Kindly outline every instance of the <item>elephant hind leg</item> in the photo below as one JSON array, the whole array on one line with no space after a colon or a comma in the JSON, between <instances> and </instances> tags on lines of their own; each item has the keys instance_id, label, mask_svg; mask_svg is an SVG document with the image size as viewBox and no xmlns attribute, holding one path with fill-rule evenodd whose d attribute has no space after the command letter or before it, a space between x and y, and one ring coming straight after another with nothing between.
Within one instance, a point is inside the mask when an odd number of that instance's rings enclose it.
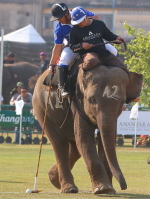
<instances>
[{"instance_id":1,"label":"elephant hind leg","mask_svg":"<svg viewBox=\"0 0 150 199\"><path fill-rule=\"evenodd\" d=\"M48 173L49 178L50 182L58 189L61 189L61 186L59 180L59 176L57 163L55 163L50 169ZM70 142L69 145L69 157L70 165L70 169L72 169L75 163L80 157L80 155L77 149L75 142ZM65 188L64 193L76 193L78 192L78 188L75 186L71 186L73 187L67 188L66 189Z\"/></svg>"},{"instance_id":2,"label":"elephant hind leg","mask_svg":"<svg viewBox=\"0 0 150 199\"><path fill-rule=\"evenodd\" d=\"M49 179L52 184L58 189L62 188L61 187L59 180L59 177L57 164L56 162L50 169L48 173Z\"/></svg>"},{"instance_id":3,"label":"elephant hind leg","mask_svg":"<svg viewBox=\"0 0 150 199\"><path fill-rule=\"evenodd\" d=\"M59 180L59 176L57 164L56 162L51 168L49 171L49 174L48 172L50 182L58 189L61 189L61 186ZM73 186L69 187L63 190L62 192L65 193L78 193L78 188L76 186Z\"/></svg>"}]
</instances>

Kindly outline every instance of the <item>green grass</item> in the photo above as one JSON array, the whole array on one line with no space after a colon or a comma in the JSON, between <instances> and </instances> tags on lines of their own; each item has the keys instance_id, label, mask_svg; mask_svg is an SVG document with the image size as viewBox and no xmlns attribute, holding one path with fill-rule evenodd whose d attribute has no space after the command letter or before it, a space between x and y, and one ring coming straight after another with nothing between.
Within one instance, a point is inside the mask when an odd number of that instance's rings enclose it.
<instances>
[{"instance_id":1,"label":"green grass","mask_svg":"<svg viewBox=\"0 0 150 199\"><path fill-rule=\"evenodd\" d=\"M118 182L114 179L113 185L117 192L117 194L113 196L108 195L93 195L91 191L91 184L89 176L82 158L77 162L72 172L74 176L75 182L78 187L80 191L78 194L60 194L60 191L53 186L49 181L47 173L49 169L55 161L54 153L52 149L51 145L43 145L41 159L37 184L37 188L43 190L43 192L36 194L26 194L25 191L27 189L33 189L35 176L37 165L39 150L39 145L22 145L22 146L11 144L0 144L0 199L20 199L24 198L45 199L53 198L54 199L58 198L69 199L85 199L83 198L97 199L101 197L102 199L111 198L117 199L126 198L135 198L133 199L142 198L150 198L150 165L147 164L147 159L150 155L150 148L139 147L135 149L131 146L124 147L117 147L117 154L120 166L123 172L126 179L128 185L128 189L121 191Z\"/></svg>"}]
</instances>

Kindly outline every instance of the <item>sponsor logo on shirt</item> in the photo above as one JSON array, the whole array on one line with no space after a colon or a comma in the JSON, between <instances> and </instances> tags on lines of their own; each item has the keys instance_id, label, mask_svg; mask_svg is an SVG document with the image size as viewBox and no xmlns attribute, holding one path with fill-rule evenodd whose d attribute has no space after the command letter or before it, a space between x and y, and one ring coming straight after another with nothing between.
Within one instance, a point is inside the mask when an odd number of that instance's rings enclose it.
<instances>
[{"instance_id":1,"label":"sponsor logo on shirt","mask_svg":"<svg viewBox=\"0 0 150 199\"><path fill-rule=\"evenodd\" d=\"M87 36L82 39L85 41L93 39L97 37L101 37L101 35L102 34L98 33L93 34L90 30L89 33L90 36ZM91 34L93 35L90 35Z\"/></svg>"},{"instance_id":2,"label":"sponsor logo on shirt","mask_svg":"<svg viewBox=\"0 0 150 199\"><path fill-rule=\"evenodd\" d=\"M93 34L90 30L89 33L89 35L92 35Z\"/></svg>"}]
</instances>

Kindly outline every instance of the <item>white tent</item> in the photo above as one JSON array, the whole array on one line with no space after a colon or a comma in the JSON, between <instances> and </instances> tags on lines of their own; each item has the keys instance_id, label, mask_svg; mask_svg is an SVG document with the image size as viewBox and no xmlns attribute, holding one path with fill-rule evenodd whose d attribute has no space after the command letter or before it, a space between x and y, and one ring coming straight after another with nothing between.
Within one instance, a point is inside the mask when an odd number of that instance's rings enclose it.
<instances>
[{"instance_id":1,"label":"white tent","mask_svg":"<svg viewBox=\"0 0 150 199\"><path fill-rule=\"evenodd\" d=\"M29 24L29 25L23 28L16 31L10 33L4 36L4 41L18 42L23 43L35 43L33 44L38 43L36 44L40 43L40 44L44 43L42 44L46 43L45 41L39 34L31 24ZM1 42L1 38L0 36L0 40Z\"/></svg>"}]
</instances>

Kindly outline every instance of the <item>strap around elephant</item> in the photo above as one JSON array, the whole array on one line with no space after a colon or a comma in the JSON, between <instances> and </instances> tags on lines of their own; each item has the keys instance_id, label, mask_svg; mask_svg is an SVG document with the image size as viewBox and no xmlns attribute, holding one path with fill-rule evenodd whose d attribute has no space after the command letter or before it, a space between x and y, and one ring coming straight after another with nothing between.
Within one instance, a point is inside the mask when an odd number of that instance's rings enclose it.
<instances>
[{"instance_id":1,"label":"strap around elephant","mask_svg":"<svg viewBox=\"0 0 150 199\"><path fill-rule=\"evenodd\" d=\"M98 125L93 124L85 113L83 109L82 111L81 108L79 108L78 102L76 97L73 97L72 99L72 103L75 108L78 112L81 118L88 124L92 127L94 127L96 130L97 126Z\"/></svg>"}]
</instances>

